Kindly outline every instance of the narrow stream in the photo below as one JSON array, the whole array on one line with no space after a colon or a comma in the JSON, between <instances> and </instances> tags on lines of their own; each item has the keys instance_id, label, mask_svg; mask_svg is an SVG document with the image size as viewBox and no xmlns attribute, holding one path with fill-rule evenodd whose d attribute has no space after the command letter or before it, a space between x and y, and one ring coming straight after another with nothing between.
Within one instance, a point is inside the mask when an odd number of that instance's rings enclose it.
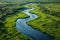
<instances>
[{"instance_id":1,"label":"narrow stream","mask_svg":"<svg viewBox=\"0 0 60 40\"><path fill-rule=\"evenodd\" d=\"M35 19L38 17L37 15L29 13L29 11L34 9L33 7L32 9L28 9L23 11L24 13L30 16L29 18L21 19L17 19L16 24L16 29L22 33L28 36L34 40L52 40L52 38L45 34L40 31L38 31L32 28L28 25L26 23L27 21Z\"/></svg>"}]
</instances>

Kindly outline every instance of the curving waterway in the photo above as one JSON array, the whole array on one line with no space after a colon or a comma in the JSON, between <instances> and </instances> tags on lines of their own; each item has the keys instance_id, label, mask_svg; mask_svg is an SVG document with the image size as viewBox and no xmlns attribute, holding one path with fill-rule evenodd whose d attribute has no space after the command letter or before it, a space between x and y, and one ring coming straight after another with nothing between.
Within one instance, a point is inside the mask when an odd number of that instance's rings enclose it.
<instances>
[{"instance_id":1,"label":"curving waterway","mask_svg":"<svg viewBox=\"0 0 60 40\"><path fill-rule=\"evenodd\" d=\"M33 8L31 9L23 10L24 13L30 16L29 18L21 19L17 19L16 24L16 29L22 33L28 36L34 40L52 40L52 38L45 34L40 31L34 30L36 29L30 28L32 27L26 24L27 21L32 20L38 18L38 16L34 14L29 13L29 11L35 9Z\"/></svg>"}]
</instances>

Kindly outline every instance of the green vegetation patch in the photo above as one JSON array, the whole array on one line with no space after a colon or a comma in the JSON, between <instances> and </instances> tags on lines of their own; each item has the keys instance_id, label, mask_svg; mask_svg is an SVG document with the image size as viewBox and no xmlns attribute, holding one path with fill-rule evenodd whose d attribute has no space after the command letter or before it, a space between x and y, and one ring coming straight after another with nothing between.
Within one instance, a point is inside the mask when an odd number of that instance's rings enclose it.
<instances>
[{"instance_id":1,"label":"green vegetation patch","mask_svg":"<svg viewBox=\"0 0 60 40\"><path fill-rule=\"evenodd\" d=\"M28 37L19 32L18 33L18 29L17 31L15 27L16 23L16 20L19 18L24 18L29 17L27 15L20 11L21 12L15 13L17 14L10 17L6 17L5 21L5 25L7 33L5 39L3 38L5 40L28 40L29 39L30 40Z\"/></svg>"},{"instance_id":2,"label":"green vegetation patch","mask_svg":"<svg viewBox=\"0 0 60 40\"><path fill-rule=\"evenodd\" d=\"M39 30L45 33L54 38L54 40L60 40L60 18L56 16L50 15L48 11L48 13L44 12L43 11L40 6L36 5L38 6L33 10L30 11L30 12L35 14L39 17L34 20L28 21L27 24L31 26L33 27L31 28L36 28L34 29ZM42 5L43 5L43 4L42 3ZM55 4L55 6L56 6L56 5ZM52 7L52 6L51 5L51 7ZM45 7L44 6L44 8L45 8ZM54 12L55 12L55 11L54 10ZM56 12L56 14L57 14L57 13Z\"/></svg>"},{"instance_id":3,"label":"green vegetation patch","mask_svg":"<svg viewBox=\"0 0 60 40\"><path fill-rule=\"evenodd\" d=\"M30 38L20 32L16 29L16 22L18 18L24 18L29 17L29 16L25 14L20 10L23 10L25 8L19 4L13 4L9 3L11 4L0 4L0 40L32 40Z\"/></svg>"}]
</instances>

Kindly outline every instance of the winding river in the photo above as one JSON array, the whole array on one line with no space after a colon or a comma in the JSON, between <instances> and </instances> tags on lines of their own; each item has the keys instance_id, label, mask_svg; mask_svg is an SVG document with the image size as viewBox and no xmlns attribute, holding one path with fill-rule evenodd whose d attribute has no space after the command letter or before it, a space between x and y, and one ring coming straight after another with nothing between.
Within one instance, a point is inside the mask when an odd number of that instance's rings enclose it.
<instances>
[{"instance_id":1,"label":"winding river","mask_svg":"<svg viewBox=\"0 0 60 40\"><path fill-rule=\"evenodd\" d=\"M21 19L17 19L16 24L16 29L22 33L28 36L34 40L52 40L52 38L45 34L40 31L38 31L32 28L28 25L26 23L27 21L32 20L38 18L38 16L34 14L29 13L29 11L35 9L33 8L31 9L23 10L24 13L30 16L29 18Z\"/></svg>"}]
</instances>

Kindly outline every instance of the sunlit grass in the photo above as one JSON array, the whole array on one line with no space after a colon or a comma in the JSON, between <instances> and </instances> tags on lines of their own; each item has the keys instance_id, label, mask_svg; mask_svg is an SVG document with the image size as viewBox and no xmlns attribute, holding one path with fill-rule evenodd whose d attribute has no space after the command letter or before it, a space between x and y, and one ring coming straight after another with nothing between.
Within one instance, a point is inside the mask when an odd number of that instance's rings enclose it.
<instances>
[{"instance_id":1,"label":"sunlit grass","mask_svg":"<svg viewBox=\"0 0 60 40\"><path fill-rule=\"evenodd\" d=\"M17 18L23 18L27 17L27 15L21 12L13 16L9 17L7 17L5 22L6 22L5 26L6 24L6 27L11 27L15 25L15 20L16 22Z\"/></svg>"},{"instance_id":2,"label":"sunlit grass","mask_svg":"<svg viewBox=\"0 0 60 40\"><path fill-rule=\"evenodd\" d=\"M30 11L30 12L35 14L39 17L37 19L29 21L26 23L36 29L48 34L50 36L54 37L54 40L60 40L60 21L59 17L50 15L49 13L47 14L41 10L38 9L41 9L37 6L35 9ZM55 8L58 9L58 8L59 7ZM55 10L54 7L53 9ZM55 6L57 6L56 4ZM58 11L60 11L59 9ZM51 7L52 7L52 6L51 5ZM51 10L51 9L50 8L50 10ZM54 10L54 12L55 12L55 11Z\"/></svg>"},{"instance_id":3,"label":"sunlit grass","mask_svg":"<svg viewBox=\"0 0 60 40\"><path fill-rule=\"evenodd\" d=\"M29 17L29 16L20 11L21 12L15 13L17 14L10 17L6 17L5 22L5 27L8 29L6 29L8 33L8 37L6 37L11 39L9 40L25 40L29 39L30 40L28 37L19 32L18 33L18 29L17 31L15 27L16 27L16 20L19 18L24 18ZM11 38L12 37L14 38Z\"/></svg>"},{"instance_id":4,"label":"sunlit grass","mask_svg":"<svg viewBox=\"0 0 60 40\"><path fill-rule=\"evenodd\" d=\"M41 5L43 6L47 8L49 9L47 10L54 11L60 12L60 5L58 4L43 4L45 5Z\"/></svg>"}]
</instances>

